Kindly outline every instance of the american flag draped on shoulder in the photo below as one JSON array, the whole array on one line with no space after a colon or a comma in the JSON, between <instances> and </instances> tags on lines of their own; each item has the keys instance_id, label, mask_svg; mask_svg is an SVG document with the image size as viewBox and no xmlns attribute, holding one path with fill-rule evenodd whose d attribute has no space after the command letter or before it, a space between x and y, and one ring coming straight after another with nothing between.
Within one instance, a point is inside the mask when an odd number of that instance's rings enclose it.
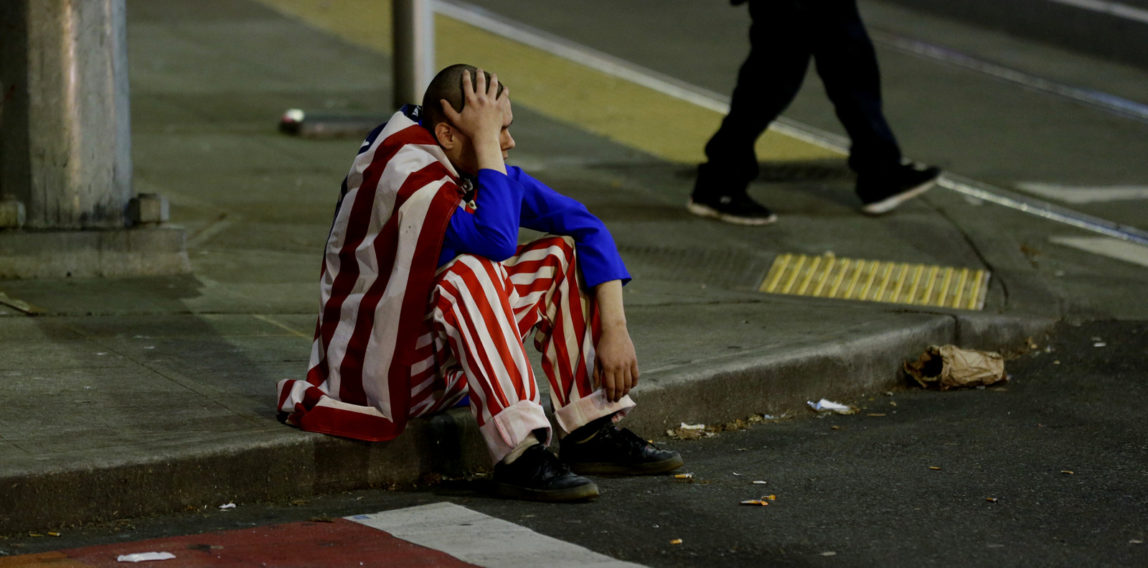
<instances>
[{"instance_id":1,"label":"american flag draped on shoulder","mask_svg":"<svg viewBox=\"0 0 1148 568\"><path fill-rule=\"evenodd\" d=\"M447 222L461 202L456 173L430 132L417 124L419 108L408 105L367 136L342 186L342 192L326 246L321 278L321 306L306 380L286 379L278 383L278 409L288 414L287 422L306 430L371 441L390 440L403 431L407 417L412 363L417 360L415 341L428 330L425 313Z\"/></svg>"}]
</instances>

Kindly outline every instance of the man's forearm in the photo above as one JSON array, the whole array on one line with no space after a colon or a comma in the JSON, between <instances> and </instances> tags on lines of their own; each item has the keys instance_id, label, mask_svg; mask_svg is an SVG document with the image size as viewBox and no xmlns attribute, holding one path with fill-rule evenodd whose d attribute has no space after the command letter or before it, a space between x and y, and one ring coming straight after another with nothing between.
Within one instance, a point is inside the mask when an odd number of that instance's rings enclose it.
<instances>
[{"instance_id":1,"label":"man's forearm","mask_svg":"<svg viewBox=\"0 0 1148 568\"><path fill-rule=\"evenodd\" d=\"M611 280L600 284L595 287L595 291L601 325L603 329L621 328L626 329L626 317L624 311L621 280Z\"/></svg>"},{"instance_id":2,"label":"man's forearm","mask_svg":"<svg viewBox=\"0 0 1148 568\"><path fill-rule=\"evenodd\" d=\"M476 162L479 169L488 169L497 171L506 174L505 162L500 144L496 135L492 140L487 139L474 141Z\"/></svg>"},{"instance_id":3,"label":"man's forearm","mask_svg":"<svg viewBox=\"0 0 1148 568\"><path fill-rule=\"evenodd\" d=\"M596 346L598 351L595 369L595 377L608 401L617 402L635 387L639 378L639 372L636 354L632 341L626 328L626 320L622 303L622 284L620 280L611 280L598 285L595 289L601 325L601 333Z\"/></svg>"}]
</instances>

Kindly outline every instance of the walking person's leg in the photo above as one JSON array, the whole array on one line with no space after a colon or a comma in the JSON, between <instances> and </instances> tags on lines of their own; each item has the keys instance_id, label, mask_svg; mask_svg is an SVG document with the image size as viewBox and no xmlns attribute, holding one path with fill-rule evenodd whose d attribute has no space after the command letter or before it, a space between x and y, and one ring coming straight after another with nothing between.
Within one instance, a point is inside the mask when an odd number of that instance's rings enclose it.
<instances>
[{"instance_id":1,"label":"walking person's leg","mask_svg":"<svg viewBox=\"0 0 1148 568\"><path fill-rule=\"evenodd\" d=\"M752 21L750 32L750 52L741 66L731 99L729 112L705 147L707 161L700 165L688 209L696 214L739 224L765 224L775 221L773 213L747 196L747 185L759 175L758 159L754 149L757 139L791 102L801 87L808 67L812 49L808 30L810 10L796 0L751 0L748 5Z\"/></svg>"},{"instance_id":2,"label":"walking person's leg","mask_svg":"<svg viewBox=\"0 0 1148 568\"><path fill-rule=\"evenodd\" d=\"M821 0L817 3L822 20L815 37L813 55L817 69L838 117L851 140L849 165L857 174L856 193L863 203L863 211L872 214L884 213L928 189L939 173L935 168L921 169L903 164L901 151L883 112L879 68L874 47L861 19L855 0Z\"/></svg>"}]
</instances>

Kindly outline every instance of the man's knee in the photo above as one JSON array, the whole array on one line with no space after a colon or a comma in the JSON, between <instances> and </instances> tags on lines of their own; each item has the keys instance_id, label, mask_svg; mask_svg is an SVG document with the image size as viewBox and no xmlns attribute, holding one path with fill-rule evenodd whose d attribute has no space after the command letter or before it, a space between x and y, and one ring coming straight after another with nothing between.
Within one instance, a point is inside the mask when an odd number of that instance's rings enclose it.
<instances>
[{"instance_id":1,"label":"man's knee","mask_svg":"<svg viewBox=\"0 0 1148 568\"><path fill-rule=\"evenodd\" d=\"M525 252L525 250L545 250L547 254L559 257L568 263L574 260L575 256L575 242L572 237L563 235L549 235L531 242L524 246L520 252Z\"/></svg>"},{"instance_id":2,"label":"man's knee","mask_svg":"<svg viewBox=\"0 0 1148 568\"><path fill-rule=\"evenodd\" d=\"M443 269L439 279L443 280L462 275L477 273L489 273L496 272L501 263L497 262L485 257L471 254L460 254L448 263Z\"/></svg>"},{"instance_id":3,"label":"man's knee","mask_svg":"<svg viewBox=\"0 0 1148 568\"><path fill-rule=\"evenodd\" d=\"M434 295L438 302L445 300L453 304L464 298L469 298L473 301L486 302L491 292L504 291L505 268L502 264L484 257L470 254L461 254L444 267L436 280Z\"/></svg>"}]
</instances>

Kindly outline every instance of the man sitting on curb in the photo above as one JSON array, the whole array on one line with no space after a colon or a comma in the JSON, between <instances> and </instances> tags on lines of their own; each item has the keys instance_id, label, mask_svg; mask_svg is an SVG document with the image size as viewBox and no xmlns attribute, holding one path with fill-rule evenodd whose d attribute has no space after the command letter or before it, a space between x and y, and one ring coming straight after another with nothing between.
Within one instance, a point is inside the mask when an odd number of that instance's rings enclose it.
<instances>
[{"instance_id":1,"label":"man sitting on curb","mask_svg":"<svg viewBox=\"0 0 1148 568\"><path fill-rule=\"evenodd\" d=\"M494 76L464 64L442 69L427 88L422 107L406 106L366 137L344 183L326 248L321 279L321 307L306 380L281 380L278 407L290 424L312 431L372 441L391 440L403 431L407 419L449 409L466 397L495 464L493 477L496 493L508 497L553 501L582 500L598 495L597 485L580 474L650 474L670 471L683 465L678 453L660 449L616 424L635 404L628 395L639 379L635 350L627 330L621 288L630 278L604 225L578 202L551 189L504 161L515 143L509 132L513 117L508 91ZM556 420L564 433L558 458L547 448L552 432L522 340L532 331L547 376ZM555 235L518 246L520 226Z\"/></svg>"}]
</instances>

